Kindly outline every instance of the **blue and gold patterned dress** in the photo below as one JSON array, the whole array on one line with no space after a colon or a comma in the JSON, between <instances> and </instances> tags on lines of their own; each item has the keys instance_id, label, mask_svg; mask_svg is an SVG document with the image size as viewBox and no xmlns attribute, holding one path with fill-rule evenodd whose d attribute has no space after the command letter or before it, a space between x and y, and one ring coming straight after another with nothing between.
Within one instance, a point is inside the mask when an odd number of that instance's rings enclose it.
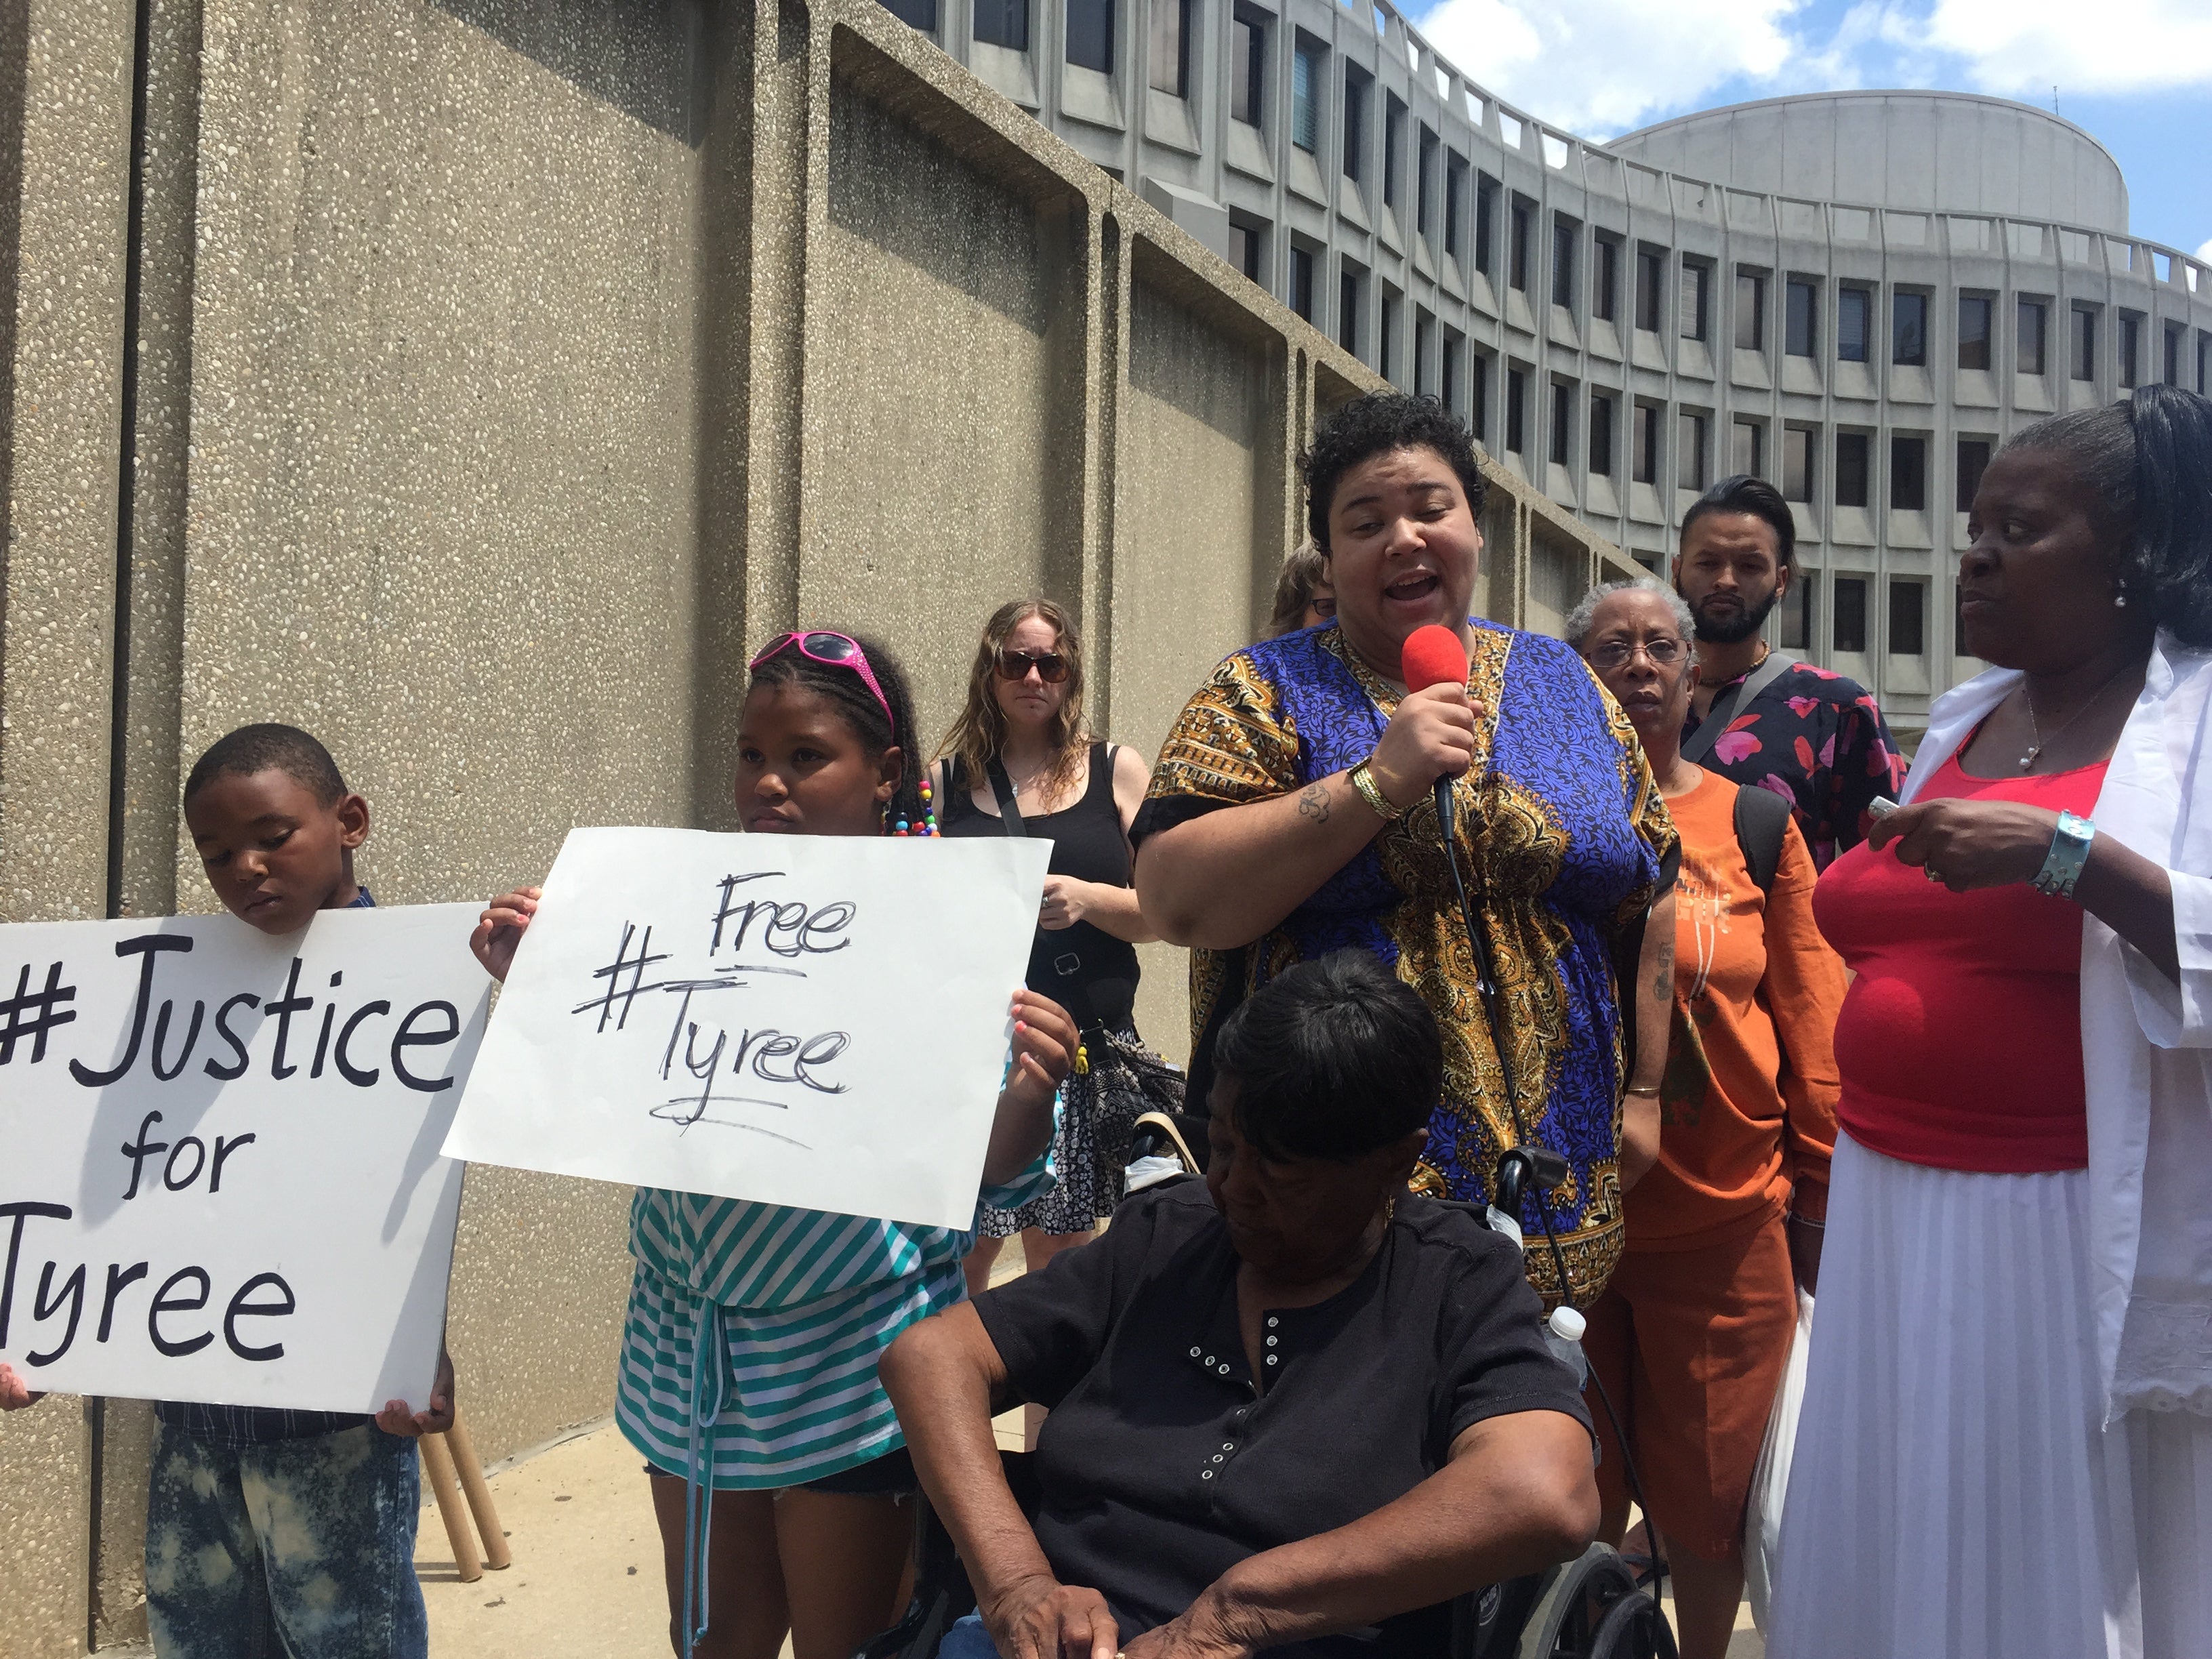
<instances>
[{"instance_id":1,"label":"blue and gold patterned dress","mask_svg":"<svg viewBox=\"0 0 2212 1659\"><path fill-rule=\"evenodd\" d=\"M1624 1043L1613 950L1651 902L1679 841L1632 726L1577 654L1559 641L1474 621L1468 690L1483 708L1471 769L1455 784L1459 856L1497 964L1522 1108L1534 1138L1567 1158L1568 1180L1540 1196L1565 1250L1573 1301L1586 1305L1603 1287L1621 1250L1623 1223L1618 1166ZM1498 1157L1516 1135L1431 802L1425 799L1389 827L1271 933L1240 951L1193 951L1191 1024L1200 1077L1212 1033L1227 1008L1294 963L1352 945L1372 951L1425 998L1443 1032L1446 1085L1415 1185L1460 1200L1486 1200ZM1187 705L1164 748L1133 833L1139 839L1218 809L1288 793L1369 757L1398 704L1396 691L1356 659L1334 623L1255 645L1228 657ZM1550 1301L1558 1292L1548 1251L1529 1251L1530 1279ZM1533 1211L1522 1218L1533 1238L1540 1230Z\"/></svg>"}]
</instances>

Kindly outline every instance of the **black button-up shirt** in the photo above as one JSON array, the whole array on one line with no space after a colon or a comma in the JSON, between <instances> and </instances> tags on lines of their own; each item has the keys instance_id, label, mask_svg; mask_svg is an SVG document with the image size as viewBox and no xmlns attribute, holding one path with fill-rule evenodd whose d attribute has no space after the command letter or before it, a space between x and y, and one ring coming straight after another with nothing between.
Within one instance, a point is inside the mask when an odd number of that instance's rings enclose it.
<instances>
[{"instance_id":1,"label":"black button-up shirt","mask_svg":"<svg viewBox=\"0 0 2212 1659\"><path fill-rule=\"evenodd\" d=\"M1187 1178L1125 1202L1103 1237L975 1299L975 1308L1021 1398L1049 1407L1036 1459L1043 1498L1033 1523L1041 1546L1060 1582L1098 1589L1115 1613L1124 1640L1178 1616L1227 1568L1249 1555L1347 1524L1398 1498L1443 1466L1459 1433L1487 1418L1530 1410L1557 1411L1589 1425L1573 1376L1546 1348L1540 1304L1525 1280L1518 1252L1464 1205L1412 1196L1401 1202L1376 1256L1352 1285L1317 1305L1261 1312L1263 1394L1255 1386L1238 1327L1235 1250L1203 1182ZM1413 1650L1434 1621L1419 1618L1279 1651L1311 1655Z\"/></svg>"}]
</instances>

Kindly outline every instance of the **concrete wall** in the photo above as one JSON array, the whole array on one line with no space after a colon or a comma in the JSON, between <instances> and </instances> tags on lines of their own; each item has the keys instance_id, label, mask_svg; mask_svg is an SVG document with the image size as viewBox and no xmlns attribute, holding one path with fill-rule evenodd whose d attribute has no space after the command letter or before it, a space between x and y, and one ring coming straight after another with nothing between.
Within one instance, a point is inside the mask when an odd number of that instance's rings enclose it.
<instances>
[{"instance_id":1,"label":"concrete wall","mask_svg":"<svg viewBox=\"0 0 2212 1659\"><path fill-rule=\"evenodd\" d=\"M1096 723L1148 752L1218 655L1250 636L1297 526L1290 459L1321 409L1378 381L1153 210L866 0L727 7L549 0L21 0L0 6L0 921L210 908L175 810L180 774L205 741L245 720L285 718L319 731L375 809L363 877L386 903L474 899L543 871L568 827L584 823L727 823L730 719L749 641L802 618L877 629L908 658L933 732L950 719L980 620L1005 597L1042 589L1073 605L1091 635ZM479 1167L464 1202L450 1312L461 1397L492 1459L606 1411L627 1266L623 1188ZM58 1399L0 1421L0 1652L30 1659L139 1636L147 1407ZM1485 604L1509 621L1523 617L1532 544L1583 575L1620 555L1502 476ZM1150 951L1141 1020L1170 1054L1182 1051L1180 953Z\"/></svg>"}]
</instances>

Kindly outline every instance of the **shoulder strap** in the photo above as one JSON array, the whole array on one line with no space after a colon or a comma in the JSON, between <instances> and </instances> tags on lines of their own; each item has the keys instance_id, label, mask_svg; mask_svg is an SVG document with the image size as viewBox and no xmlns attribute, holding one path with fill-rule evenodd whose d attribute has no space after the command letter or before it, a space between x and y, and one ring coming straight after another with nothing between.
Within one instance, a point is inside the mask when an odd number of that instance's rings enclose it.
<instances>
[{"instance_id":1,"label":"shoulder strap","mask_svg":"<svg viewBox=\"0 0 2212 1659\"><path fill-rule=\"evenodd\" d=\"M1018 805L1010 778L1001 761L994 756L988 763L987 771L999 807L1004 834L1014 837L1026 837L1027 830Z\"/></svg>"},{"instance_id":2,"label":"shoulder strap","mask_svg":"<svg viewBox=\"0 0 2212 1659\"><path fill-rule=\"evenodd\" d=\"M1748 707L1765 690L1799 660L1794 654L1772 648L1760 665L1731 690L1717 695L1705 719L1681 744L1681 758L1700 764L1740 711Z\"/></svg>"},{"instance_id":3,"label":"shoulder strap","mask_svg":"<svg viewBox=\"0 0 2212 1659\"><path fill-rule=\"evenodd\" d=\"M1763 893L1771 894L1792 811L1790 804L1777 793L1761 786L1741 786L1737 791L1733 814L1735 834L1752 878Z\"/></svg>"}]
</instances>

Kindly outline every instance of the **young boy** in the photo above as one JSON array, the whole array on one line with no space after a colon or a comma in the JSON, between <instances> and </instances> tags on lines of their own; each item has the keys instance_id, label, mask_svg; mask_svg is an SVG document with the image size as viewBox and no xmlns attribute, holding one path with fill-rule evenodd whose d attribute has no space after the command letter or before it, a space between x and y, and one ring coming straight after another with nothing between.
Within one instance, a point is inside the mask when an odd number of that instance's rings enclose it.
<instances>
[{"instance_id":1,"label":"young boy","mask_svg":"<svg viewBox=\"0 0 2212 1659\"><path fill-rule=\"evenodd\" d=\"M425 1659L428 1620L412 1561L421 1494L414 1437L453 1424L451 1358L442 1353L428 1411L393 1400L375 1415L156 1402L158 1428L149 1484L145 1566L150 1632L160 1659ZM349 790L325 745L298 728L273 724L243 726L218 741L195 763L184 788L183 813L212 887L228 911L262 932L280 936L303 928L318 910L370 906L374 901L355 876L353 855L369 834L369 804ZM0 1408L15 1408L37 1400L14 1375L0 1375Z\"/></svg>"}]
</instances>

